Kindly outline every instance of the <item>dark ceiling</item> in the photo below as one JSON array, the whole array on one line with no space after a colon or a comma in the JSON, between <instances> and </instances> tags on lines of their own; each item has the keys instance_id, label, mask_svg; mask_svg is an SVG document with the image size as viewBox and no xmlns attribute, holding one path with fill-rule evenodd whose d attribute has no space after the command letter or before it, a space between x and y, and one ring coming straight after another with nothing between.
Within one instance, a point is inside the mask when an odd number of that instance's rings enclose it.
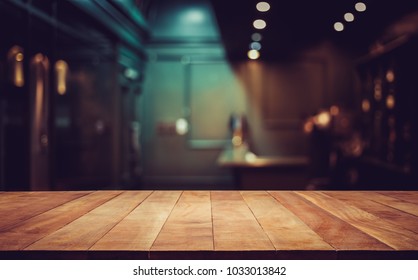
<instances>
[{"instance_id":1,"label":"dark ceiling","mask_svg":"<svg viewBox=\"0 0 418 280\"><path fill-rule=\"evenodd\" d=\"M261 33L263 37L262 41L261 58L278 59L288 57L325 40L331 41L340 46L344 49L355 54L364 54L370 45L378 39L390 24L408 14L417 10L418 6L418 0L363 0L368 9L364 12L356 12L354 6L357 1L349 0L340 1L336 0L285 0L270 0L271 9L267 12L258 12L255 7L259 0L243 0L237 1L229 0L211 0L215 12L219 27L228 55L232 59L244 59L248 50L252 33L257 32ZM344 16L345 12L352 12L356 18L353 22L345 23L345 30L341 32L334 31L334 22L339 21L344 22ZM252 21L259 18L264 19L267 23L267 27L258 32L252 25Z\"/></svg>"}]
</instances>

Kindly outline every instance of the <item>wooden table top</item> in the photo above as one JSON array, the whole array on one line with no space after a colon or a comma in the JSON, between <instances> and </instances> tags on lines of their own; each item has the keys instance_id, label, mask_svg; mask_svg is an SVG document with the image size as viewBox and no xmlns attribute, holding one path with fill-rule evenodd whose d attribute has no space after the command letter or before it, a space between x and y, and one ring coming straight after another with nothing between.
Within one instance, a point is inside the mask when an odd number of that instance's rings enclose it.
<instances>
[{"instance_id":1,"label":"wooden table top","mask_svg":"<svg viewBox=\"0 0 418 280\"><path fill-rule=\"evenodd\" d=\"M404 259L418 257L418 192L394 191L240 191L70 191L66 192L0 192L0 257L4 259L38 258L43 259L57 258L126 259L193 259L243 259L247 258L280 259L351 259L375 258Z\"/></svg>"}]
</instances>

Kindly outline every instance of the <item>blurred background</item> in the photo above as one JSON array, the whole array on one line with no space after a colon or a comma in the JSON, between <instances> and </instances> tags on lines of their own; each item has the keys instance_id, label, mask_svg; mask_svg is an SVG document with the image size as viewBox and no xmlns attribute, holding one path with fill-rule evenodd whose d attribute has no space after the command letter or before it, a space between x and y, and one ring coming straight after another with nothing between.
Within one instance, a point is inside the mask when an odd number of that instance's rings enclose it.
<instances>
[{"instance_id":1,"label":"blurred background","mask_svg":"<svg viewBox=\"0 0 418 280\"><path fill-rule=\"evenodd\" d=\"M409 0L315 1L197 0L0 0L0 191L29 190L156 189L418 189L417 167L418 45L418 1Z\"/></svg>"}]
</instances>

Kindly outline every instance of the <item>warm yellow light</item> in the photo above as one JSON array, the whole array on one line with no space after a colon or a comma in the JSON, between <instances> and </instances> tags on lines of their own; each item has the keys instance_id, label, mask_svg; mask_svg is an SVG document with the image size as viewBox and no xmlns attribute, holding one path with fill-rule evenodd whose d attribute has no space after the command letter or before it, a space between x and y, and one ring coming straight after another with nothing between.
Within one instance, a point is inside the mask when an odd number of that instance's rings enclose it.
<instances>
[{"instance_id":1,"label":"warm yellow light","mask_svg":"<svg viewBox=\"0 0 418 280\"><path fill-rule=\"evenodd\" d=\"M242 138L241 136L234 136L232 139L232 144L235 146L239 146L243 143Z\"/></svg>"},{"instance_id":2,"label":"warm yellow light","mask_svg":"<svg viewBox=\"0 0 418 280\"><path fill-rule=\"evenodd\" d=\"M390 70L387 71L386 75L386 79L387 81L392 83L393 81L394 83L395 77L394 71L390 69Z\"/></svg>"},{"instance_id":3,"label":"warm yellow light","mask_svg":"<svg viewBox=\"0 0 418 280\"><path fill-rule=\"evenodd\" d=\"M261 19L258 19L254 21L253 24L254 28L259 29L264 29L266 26L267 25L265 21Z\"/></svg>"},{"instance_id":4,"label":"warm yellow light","mask_svg":"<svg viewBox=\"0 0 418 280\"><path fill-rule=\"evenodd\" d=\"M56 89L58 93L58 94L63 95L66 93L67 85L68 65L65 61L61 60L59 60L55 63L56 79L56 84L57 88Z\"/></svg>"},{"instance_id":5,"label":"warm yellow light","mask_svg":"<svg viewBox=\"0 0 418 280\"><path fill-rule=\"evenodd\" d=\"M316 120L316 124L321 127L326 127L330 124L331 120L331 117L329 113L325 111L323 112L321 112L318 116L317 114Z\"/></svg>"},{"instance_id":6,"label":"warm yellow light","mask_svg":"<svg viewBox=\"0 0 418 280\"><path fill-rule=\"evenodd\" d=\"M393 109L395 106L395 97L392 95L388 95L386 99L386 105L388 109Z\"/></svg>"},{"instance_id":7,"label":"warm yellow light","mask_svg":"<svg viewBox=\"0 0 418 280\"><path fill-rule=\"evenodd\" d=\"M41 75L42 75L40 70L38 69L37 73L35 89L35 103L34 118L34 122L38 128L41 124L42 117L42 113L45 103L44 105L43 99L44 101L44 88L45 90L44 83L45 81Z\"/></svg>"},{"instance_id":8,"label":"warm yellow light","mask_svg":"<svg viewBox=\"0 0 418 280\"><path fill-rule=\"evenodd\" d=\"M22 62L18 62L15 66L14 81L15 86L19 87L23 87L24 85L24 78L23 67Z\"/></svg>"},{"instance_id":9,"label":"warm yellow light","mask_svg":"<svg viewBox=\"0 0 418 280\"><path fill-rule=\"evenodd\" d=\"M58 60L56 63L56 68L59 69L66 69L68 67L67 63L63 60Z\"/></svg>"},{"instance_id":10,"label":"warm yellow light","mask_svg":"<svg viewBox=\"0 0 418 280\"><path fill-rule=\"evenodd\" d=\"M339 22L335 22L337 23L334 23L334 29L339 32L343 31L344 30L344 26L343 23Z\"/></svg>"},{"instance_id":11,"label":"warm yellow light","mask_svg":"<svg viewBox=\"0 0 418 280\"><path fill-rule=\"evenodd\" d=\"M260 56L260 55L259 51L255 50L249 50L247 54L250 59L254 60L259 58Z\"/></svg>"},{"instance_id":12,"label":"warm yellow light","mask_svg":"<svg viewBox=\"0 0 418 280\"><path fill-rule=\"evenodd\" d=\"M16 87L23 87L24 85L24 79L23 58L24 60L23 50L20 46L14 45L9 51L7 57L8 55L8 60L10 72L9 74L10 80Z\"/></svg>"},{"instance_id":13,"label":"warm yellow light","mask_svg":"<svg viewBox=\"0 0 418 280\"><path fill-rule=\"evenodd\" d=\"M350 22L354 21L354 16L353 14L348 12L349 13L345 13L344 15L344 19L348 22Z\"/></svg>"},{"instance_id":14,"label":"warm yellow light","mask_svg":"<svg viewBox=\"0 0 418 280\"><path fill-rule=\"evenodd\" d=\"M22 56L24 55L20 52L16 54L16 61L19 62L23 61L24 56Z\"/></svg>"},{"instance_id":15,"label":"warm yellow light","mask_svg":"<svg viewBox=\"0 0 418 280\"><path fill-rule=\"evenodd\" d=\"M366 11L366 7L367 8L365 3L361 2L359 2L355 4L355 7L356 11L361 12L362 12Z\"/></svg>"},{"instance_id":16,"label":"warm yellow light","mask_svg":"<svg viewBox=\"0 0 418 280\"><path fill-rule=\"evenodd\" d=\"M270 4L267 2L259 2L258 4L257 2L256 9L261 12L265 12L269 10L270 10Z\"/></svg>"},{"instance_id":17,"label":"warm yellow light","mask_svg":"<svg viewBox=\"0 0 418 280\"><path fill-rule=\"evenodd\" d=\"M371 107L370 102L369 100L365 99L362 102L361 107L362 105L362 111L365 112L369 112Z\"/></svg>"}]
</instances>

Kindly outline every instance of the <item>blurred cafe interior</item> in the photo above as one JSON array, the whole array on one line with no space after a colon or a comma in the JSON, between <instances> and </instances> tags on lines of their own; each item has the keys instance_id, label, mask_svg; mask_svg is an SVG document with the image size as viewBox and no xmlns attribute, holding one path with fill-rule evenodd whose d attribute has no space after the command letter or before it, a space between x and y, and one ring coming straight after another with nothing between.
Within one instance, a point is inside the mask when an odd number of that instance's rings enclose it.
<instances>
[{"instance_id":1,"label":"blurred cafe interior","mask_svg":"<svg viewBox=\"0 0 418 280\"><path fill-rule=\"evenodd\" d=\"M376 189L416 190L418 186L418 1L406 0L286 1L226 0L0 0L0 191L126 189L135 190L158 189L234 189L363 190Z\"/></svg>"}]
</instances>

